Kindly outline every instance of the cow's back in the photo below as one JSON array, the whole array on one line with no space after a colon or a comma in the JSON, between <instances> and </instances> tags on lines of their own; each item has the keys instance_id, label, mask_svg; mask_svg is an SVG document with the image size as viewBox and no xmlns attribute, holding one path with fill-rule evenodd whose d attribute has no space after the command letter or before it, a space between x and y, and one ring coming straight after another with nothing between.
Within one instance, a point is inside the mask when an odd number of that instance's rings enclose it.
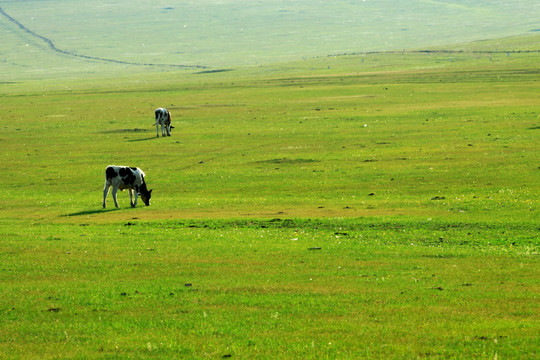
<instances>
[{"instance_id":1,"label":"cow's back","mask_svg":"<svg viewBox=\"0 0 540 360\"><path fill-rule=\"evenodd\" d=\"M108 165L105 172L106 176L106 180L109 184L113 186L117 186L121 190L130 188L132 189L138 186L142 186L144 174L140 168L124 166Z\"/></svg>"}]
</instances>

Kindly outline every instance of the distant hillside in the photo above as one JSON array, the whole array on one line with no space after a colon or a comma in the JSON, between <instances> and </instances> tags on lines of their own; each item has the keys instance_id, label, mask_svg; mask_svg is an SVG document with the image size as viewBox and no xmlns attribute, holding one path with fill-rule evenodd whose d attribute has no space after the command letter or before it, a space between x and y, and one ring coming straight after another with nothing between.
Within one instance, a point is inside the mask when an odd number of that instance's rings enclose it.
<instances>
[{"instance_id":1,"label":"distant hillside","mask_svg":"<svg viewBox=\"0 0 540 360\"><path fill-rule=\"evenodd\" d=\"M288 1L282 0L194 0L180 2L128 0L119 0L113 3L94 0L77 3L65 0L0 1L0 69L6 81L16 78L64 76L79 73L87 74L122 71L158 71L182 68L203 67L212 68L261 64L299 59L338 53L355 53L436 46L531 33L540 31L540 6L536 0L522 0L518 2L505 2L461 0L457 1L403 0L398 2L365 0L340 0L331 2L319 0Z\"/></svg>"}]
</instances>

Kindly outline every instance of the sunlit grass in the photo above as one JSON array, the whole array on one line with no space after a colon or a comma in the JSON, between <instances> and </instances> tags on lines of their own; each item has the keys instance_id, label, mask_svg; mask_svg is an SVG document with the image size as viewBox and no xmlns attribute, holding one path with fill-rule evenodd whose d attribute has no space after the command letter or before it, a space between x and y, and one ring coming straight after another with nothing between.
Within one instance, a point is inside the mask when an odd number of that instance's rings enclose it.
<instances>
[{"instance_id":1,"label":"sunlit grass","mask_svg":"<svg viewBox=\"0 0 540 360\"><path fill-rule=\"evenodd\" d=\"M528 52L489 57L472 53L451 54L404 53L338 57L217 73L196 74L178 73L64 81L37 81L1 85L2 198L0 232L0 357L15 358L337 358L533 358L537 352L538 312L538 154L539 132L537 55ZM109 164L140 166L146 173L149 188L154 189L151 207L131 208L126 192L118 194L120 209L101 209L104 169ZM172 109L174 130L170 138L155 138L153 109L159 105Z\"/></svg>"},{"instance_id":2,"label":"sunlit grass","mask_svg":"<svg viewBox=\"0 0 540 360\"><path fill-rule=\"evenodd\" d=\"M2 292L3 314L4 351L19 351L11 354L38 354L38 344L47 343L41 350L47 357L57 353L69 357L102 356L173 357L183 354L189 357L224 356L288 357L292 354L309 358L332 356L422 356L430 352L433 356L482 356L483 351L512 357L532 355L534 343L531 331L536 327L534 317L537 261L523 252L537 234L535 227L510 225L494 228L487 224L468 225L398 221L329 219L308 221L296 220L181 221L143 222L136 220L123 224L107 225L31 226L25 241L8 240L6 244L16 255L4 262L4 282L12 284ZM514 242L497 240L497 233L506 233ZM481 240L477 235L489 233L494 241ZM16 345L22 342L29 345L23 350ZM70 347L79 349L78 355L71 354Z\"/></svg>"}]
</instances>

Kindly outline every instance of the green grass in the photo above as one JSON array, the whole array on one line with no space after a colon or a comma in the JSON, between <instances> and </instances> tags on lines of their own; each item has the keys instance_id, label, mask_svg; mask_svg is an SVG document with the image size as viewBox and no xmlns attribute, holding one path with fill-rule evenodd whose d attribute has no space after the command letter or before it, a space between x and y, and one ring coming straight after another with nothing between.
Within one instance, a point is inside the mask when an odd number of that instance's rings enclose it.
<instances>
[{"instance_id":1,"label":"green grass","mask_svg":"<svg viewBox=\"0 0 540 360\"><path fill-rule=\"evenodd\" d=\"M225 358L500 358L527 359L537 357L539 266L538 260L540 171L538 157L540 134L538 51L506 53L513 41L497 39L488 53L474 52L470 45L458 45L453 52L407 52L319 58L262 67L233 68L226 72L202 73L198 70L125 76L29 81L0 85L2 199L0 209L0 358L26 359ZM141 166L149 186L154 189L151 207L130 208L126 192L118 194L121 209L101 209L104 168L109 164ZM153 111L156 106L170 107L175 127L170 138L155 138ZM527 50L534 50L538 35L516 39ZM484 42L480 52L491 48Z\"/></svg>"},{"instance_id":2,"label":"green grass","mask_svg":"<svg viewBox=\"0 0 540 360\"><path fill-rule=\"evenodd\" d=\"M3 281L11 285L2 294L2 353L21 358L114 358L219 357L230 355L236 358L355 358L362 357L409 358L413 357L532 358L536 352L538 269L535 238L538 230L530 225L459 224L375 219L322 219L305 221L213 220L147 222L134 220L124 224L69 226L29 226L23 242L16 237L3 242L12 252L3 263Z\"/></svg>"},{"instance_id":3,"label":"green grass","mask_svg":"<svg viewBox=\"0 0 540 360\"><path fill-rule=\"evenodd\" d=\"M443 216L460 219L522 218L535 219L537 208L538 73L536 53L480 55L472 54L403 54L399 53L323 59L291 64L291 68L239 69L226 73L161 75L157 77L134 76L120 81L103 79L68 83L39 82L4 86L4 153L9 160L2 172L8 189L5 209L24 206L24 213L46 218L80 213L99 206L102 171L108 163L136 165L148 172L148 184L155 189L154 205L143 213L148 217L208 215L217 216L314 216L415 215L424 217ZM172 139L154 139L153 108L164 105L171 109L176 130ZM89 214L91 218L106 219L126 216L121 212L113 214ZM47 195L37 201L21 202L27 193L35 199L44 189ZM74 178L64 175L72 171L78 184L70 192ZM29 182L19 186L21 172Z\"/></svg>"}]
</instances>

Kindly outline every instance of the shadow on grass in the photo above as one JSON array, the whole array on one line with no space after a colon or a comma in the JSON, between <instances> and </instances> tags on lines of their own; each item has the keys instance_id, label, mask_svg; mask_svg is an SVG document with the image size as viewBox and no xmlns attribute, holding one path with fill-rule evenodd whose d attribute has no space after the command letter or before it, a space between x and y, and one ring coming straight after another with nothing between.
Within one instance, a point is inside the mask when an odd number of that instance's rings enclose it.
<instances>
[{"instance_id":1,"label":"shadow on grass","mask_svg":"<svg viewBox=\"0 0 540 360\"><path fill-rule=\"evenodd\" d=\"M76 216L89 215L101 213L110 212L120 210L116 208L111 208L113 209L104 209L92 210L88 210L72 213L61 215L61 217L67 217Z\"/></svg>"},{"instance_id":2,"label":"shadow on grass","mask_svg":"<svg viewBox=\"0 0 540 360\"><path fill-rule=\"evenodd\" d=\"M128 140L128 142L135 142L146 141L151 140L157 138L155 137L151 137L147 138L143 138L139 139Z\"/></svg>"},{"instance_id":3,"label":"shadow on grass","mask_svg":"<svg viewBox=\"0 0 540 360\"><path fill-rule=\"evenodd\" d=\"M124 133L137 133L148 132L153 131L153 126L152 128L144 129L139 128L129 129L116 129L101 131L97 133L105 134Z\"/></svg>"},{"instance_id":4,"label":"shadow on grass","mask_svg":"<svg viewBox=\"0 0 540 360\"><path fill-rule=\"evenodd\" d=\"M154 132L153 128L149 129L134 128L132 129L119 129L107 130L99 132L97 133L104 134L120 134L125 133L123 134L132 133L143 133ZM139 139L127 140L129 142L135 142L151 140L155 138L154 135L153 137L143 138Z\"/></svg>"}]
</instances>

